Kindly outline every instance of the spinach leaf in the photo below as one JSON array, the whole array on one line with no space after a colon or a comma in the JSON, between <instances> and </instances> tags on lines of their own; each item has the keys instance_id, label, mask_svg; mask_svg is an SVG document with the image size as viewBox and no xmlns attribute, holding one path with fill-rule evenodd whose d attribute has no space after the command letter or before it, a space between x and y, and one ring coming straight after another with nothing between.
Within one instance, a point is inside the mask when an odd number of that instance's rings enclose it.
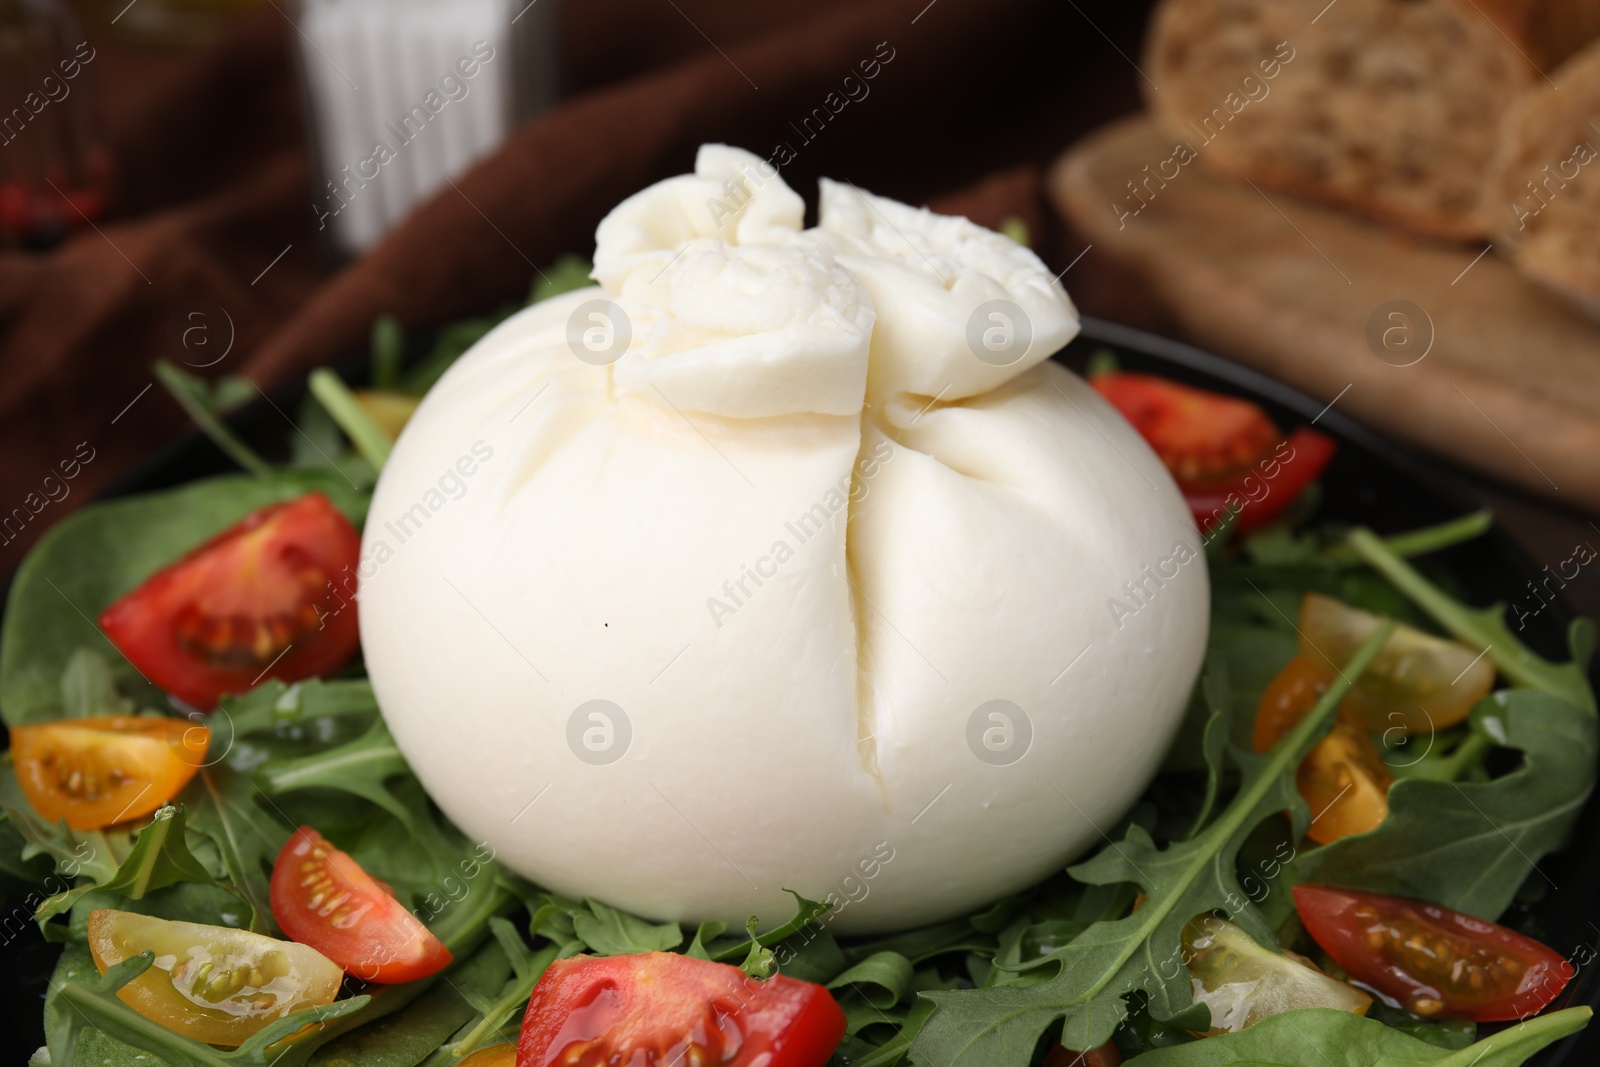
<instances>
[{"instance_id":1,"label":"spinach leaf","mask_svg":"<svg viewBox=\"0 0 1600 1067\"><path fill-rule=\"evenodd\" d=\"M611 955L670 950L678 947L683 941L682 929L675 923L656 925L593 900L585 901L586 909L573 917L575 934L599 955Z\"/></svg>"},{"instance_id":2,"label":"spinach leaf","mask_svg":"<svg viewBox=\"0 0 1600 1067\"><path fill-rule=\"evenodd\" d=\"M1538 859L1563 845L1594 785L1600 733L1595 717L1565 699L1532 689L1512 689L1493 693L1474 708L1470 721L1473 734L1524 753L1521 767L1489 782L1446 782L1412 778L1399 780L1389 791L1390 814L1378 828L1301 854L1288 875L1294 882L1315 881L1426 900L1491 920L1503 914Z\"/></svg>"},{"instance_id":3,"label":"spinach leaf","mask_svg":"<svg viewBox=\"0 0 1600 1067\"><path fill-rule=\"evenodd\" d=\"M1277 1014L1237 1033L1146 1052L1134 1061L1141 1067L1366 1067L1377 1063L1389 1067L1518 1067L1540 1049L1583 1028L1592 1014L1588 1007L1575 1007L1529 1019L1459 1050L1448 1050L1356 1014L1325 1009L1306 1009Z\"/></svg>"},{"instance_id":4,"label":"spinach leaf","mask_svg":"<svg viewBox=\"0 0 1600 1067\"><path fill-rule=\"evenodd\" d=\"M76 649L87 648L104 653L113 665L119 690L150 704L165 704L161 694L140 676L100 631L94 621L106 607L162 567L256 509L316 490L323 492L360 527L369 498L332 471L280 471L269 477L225 476L192 483L173 490L89 505L65 518L44 535L18 568L6 605L4 632L0 636L0 714L8 726L62 717L62 677Z\"/></svg>"},{"instance_id":5,"label":"spinach leaf","mask_svg":"<svg viewBox=\"0 0 1600 1067\"><path fill-rule=\"evenodd\" d=\"M910 1050L914 1063L947 1067L1029 1062L1041 1035L1058 1020L1063 1020L1062 1043L1075 1051L1093 1049L1107 1041L1128 1013L1124 995L1141 989L1149 995L1152 1014L1163 1021L1182 1017L1184 1025L1203 1029L1208 1015L1203 1007L1194 1007L1188 974L1181 961L1181 928L1196 915L1221 909L1260 943L1273 944L1275 934L1239 886L1236 861L1241 846L1258 824L1284 810L1290 811L1297 838L1311 816L1293 781L1300 761L1322 734L1353 680L1361 676L1393 629L1388 623L1368 639L1310 713L1266 756L1233 750L1244 776L1239 790L1224 811L1201 834L1163 850L1135 823L1125 837L1069 871L1075 879L1094 885L1136 884L1148 895L1142 907L1123 919L1095 924L1059 950L1025 965L1012 977L985 989L924 993L937 1008Z\"/></svg>"}]
</instances>

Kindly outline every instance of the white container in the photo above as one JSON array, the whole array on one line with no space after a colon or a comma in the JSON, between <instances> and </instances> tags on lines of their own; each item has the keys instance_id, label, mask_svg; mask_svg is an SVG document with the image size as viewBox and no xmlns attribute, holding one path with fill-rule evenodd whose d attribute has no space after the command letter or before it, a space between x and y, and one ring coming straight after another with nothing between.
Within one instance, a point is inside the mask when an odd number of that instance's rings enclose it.
<instances>
[{"instance_id":1,"label":"white container","mask_svg":"<svg viewBox=\"0 0 1600 1067\"><path fill-rule=\"evenodd\" d=\"M340 252L354 255L367 250L419 204L501 144L516 123L549 105L555 91L554 46L555 0L339 0L301 0L296 20L316 151L311 211L318 225Z\"/></svg>"}]
</instances>

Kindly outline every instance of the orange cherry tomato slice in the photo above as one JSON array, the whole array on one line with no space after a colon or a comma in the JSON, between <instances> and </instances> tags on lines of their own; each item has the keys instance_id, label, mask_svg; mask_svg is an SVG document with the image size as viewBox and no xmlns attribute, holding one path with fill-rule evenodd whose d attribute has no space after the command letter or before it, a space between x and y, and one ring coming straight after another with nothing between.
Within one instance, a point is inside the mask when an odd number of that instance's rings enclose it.
<instances>
[{"instance_id":1,"label":"orange cherry tomato slice","mask_svg":"<svg viewBox=\"0 0 1600 1067\"><path fill-rule=\"evenodd\" d=\"M64 819L75 830L98 829L150 815L177 795L205 763L210 734L208 728L175 718L144 716L103 716L13 727L11 733L12 759L20 786L35 811L53 822Z\"/></svg>"},{"instance_id":2,"label":"orange cherry tomato slice","mask_svg":"<svg viewBox=\"0 0 1600 1067\"><path fill-rule=\"evenodd\" d=\"M258 510L157 573L110 606L100 617L100 626L120 651L153 683L196 708L210 711L221 695L242 693L268 676L289 682L330 672L349 658L360 644L355 602L335 587L352 581L359 558L360 534L323 494L315 493Z\"/></svg>"},{"instance_id":3,"label":"orange cherry tomato slice","mask_svg":"<svg viewBox=\"0 0 1600 1067\"><path fill-rule=\"evenodd\" d=\"M764 980L752 979L734 966L662 952L600 958L581 956L554 961L535 986L519 1038L518 1067L598 1067L616 1064L716 1063L725 1067L824 1067L845 1032L844 1013L825 987L780 975Z\"/></svg>"},{"instance_id":4,"label":"orange cherry tomato slice","mask_svg":"<svg viewBox=\"0 0 1600 1067\"><path fill-rule=\"evenodd\" d=\"M365 872L350 856L334 847L311 827L300 827L277 856L271 879L270 896L274 917L286 934L326 955L354 977L370 982L394 984L412 981L437 973L452 961L451 952L383 886Z\"/></svg>"},{"instance_id":5,"label":"orange cherry tomato slice","mask_svg":"<svg viewBox=\"0 0 1600 1067\"><path fill-rule=\"evenodd\" d=\"M1388 814L1387 792L1394 779L1372 739L1360 725L1350 722L1341 704L1340 721L1307 754L1297 771L1297 788L1311 809L1312 819L1306 834L1320 844L1376 828ZM1317 662L1297 655L1269 685L1259 705L1254 727L1253 746L1257 752L1266 752L1306 716L1332 683L1332 678Z\"/></svg>"},{"instance_id":6,"label":"orange cherry tomato slice","mask_svg":"<svg viewBox=\"0 0 1600 1067\"><path fill-rule=\"evenodd\" d=\"M1571 964L1545 945L1496 924L1434 905L1402 898L1307 883L1293 887L1295 906L1308 933L1354 979L1390 997L1421 1016L1466 1018L1486 1022L1521 1019L1542 1010L1560 994L1576 971Z\"/></svg>"},{"instance_id":7,"label":"orange cherry tomato slice","mask_svg":"<svg viewBox=\"0 0 1600 1067\"><path fill-rule=\"evenodd\" d=\"M1399 623L1363 676L1355 682L1341 709L1349 718L1374 731L1399 730L1408 734L1426 733L1464 721L1474 704L1491 690L1497 671L1488 657L1457 643ZM1317 593L1308 593L1303 600L1298 624L1301 655L1318 663L1328 673L1343 665L1385 619Z\"/></svg>"}]
</instances>

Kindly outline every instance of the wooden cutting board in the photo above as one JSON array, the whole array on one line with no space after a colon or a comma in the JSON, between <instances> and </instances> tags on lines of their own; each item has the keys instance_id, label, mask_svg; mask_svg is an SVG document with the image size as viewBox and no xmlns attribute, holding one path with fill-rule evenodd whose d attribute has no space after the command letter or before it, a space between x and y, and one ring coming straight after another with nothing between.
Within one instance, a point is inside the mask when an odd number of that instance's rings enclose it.
<instances>
[{"instance_id":1,"label":"wooden cutting board","mask_svg":"<svg viewBox=\"0 0 1600 1067\"><path fill-rule=\"evenodd\" d=\"M1111 255L1145 282L1193 341L1296 386L1387 434L1578 509L1600 514L1600 325L1522 277L1491 250L1423 241L1208 170L1203 149L1182 151L1145 116L1114 123L1079 142L1053 166L1048 183L1052 202L1101 255Z\"/></svg>"}]
</instances>

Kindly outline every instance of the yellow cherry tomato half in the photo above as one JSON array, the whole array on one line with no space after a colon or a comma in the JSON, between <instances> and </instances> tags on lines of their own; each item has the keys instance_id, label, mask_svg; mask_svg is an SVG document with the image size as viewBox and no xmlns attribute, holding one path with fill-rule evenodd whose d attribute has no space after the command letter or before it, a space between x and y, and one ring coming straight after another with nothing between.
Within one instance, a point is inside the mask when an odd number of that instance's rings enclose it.
<instances>
[{"instance_id":1,"label":"yellow cherry tomato half","mask_svg":"<svg viewBox=\"0 0 1600 1067\"><path fill-rule=\"evenodd\" d=\"M209 1044L236 1047L270 1023L296 1010L334 1001L340 989L344 971L310 947L242 930L167 920L135 913L104 909L91 912L88 927L89 946L100 973L146 950L155 953L153 966L118 991L119 998L146 1017L171 1030Z\"/></svg>"},{"instance_id":2,"label":"yellow cherry tomato half","mask_svg":"<svg viewBox=\"0 0 1600 1067\"><path fill-rule=\"evenodd\" d=\"M53 822L64 818L73 830L91 830L141 818L159 809L184 788L205 762L211 734L206 727L175 718L142 716L104 716L13 727L11 734L12 756L19 784L35 811Z\"/></svg>"},{"instance_id":3,"label":"yellow cherry tomato half","mask_svg":"<svg viewBox=\"0 0 1600 1067\"><path fill-rule=\"evenodd\" d=\"M1259 946L1241 927L1208 913L1187 923L1181 940L1196 1002L1206 1003L1211 1011L1211 1029L1206 1036L1236 1032L1274 1014L1304 1008L1325 1008L1365 1015L1372 1002L1371 997L1327 975L1304 957Z\"/></svg>"},{"instance_id":4,"label":"yellow cherry tomato half","mask_svg":"<svg viewBox=\"0 0 1600 1067\"><path fill-rule=\"evenodd\" d=\"M502 1043L478 1050L461 1061L458 1067L516 1067L516 1045L509 1043Z\"/></svg>"},{"instance_id":5,"label":"yellow cherry tomato half","mask_svg":"<svg viewBox=\"0 0 1600 1067\"><path fill-rule=\"evenodd\" d=\"M1340 710L1372 731L1400 730L1407 734L1426 733L1456 724L1466 718L1472 706L1492 689L1496 668L1486 655L1453 641L1398 624L1364 675L1353 685ZM1320 594L1308 593L1303 601L1299 621L1301 654L1335 675L1385 619Z\"/></svg>"},{"instance_id":6,"label":"yellow cherry tomato half","mask_svg":"<svg viewBox=\"0 0 1600 1067\"><path fill-rule=\"evenodd\" d=\"M1322 844L1375 829L1388 815L1387 791L1395 780L1369 734L1361 728L1344 722L1339 722L1306 756L1297 772L1297 789L1310 807L1312 820L1307 829L1307 837Z\"/></svg>"}]
</instances>

